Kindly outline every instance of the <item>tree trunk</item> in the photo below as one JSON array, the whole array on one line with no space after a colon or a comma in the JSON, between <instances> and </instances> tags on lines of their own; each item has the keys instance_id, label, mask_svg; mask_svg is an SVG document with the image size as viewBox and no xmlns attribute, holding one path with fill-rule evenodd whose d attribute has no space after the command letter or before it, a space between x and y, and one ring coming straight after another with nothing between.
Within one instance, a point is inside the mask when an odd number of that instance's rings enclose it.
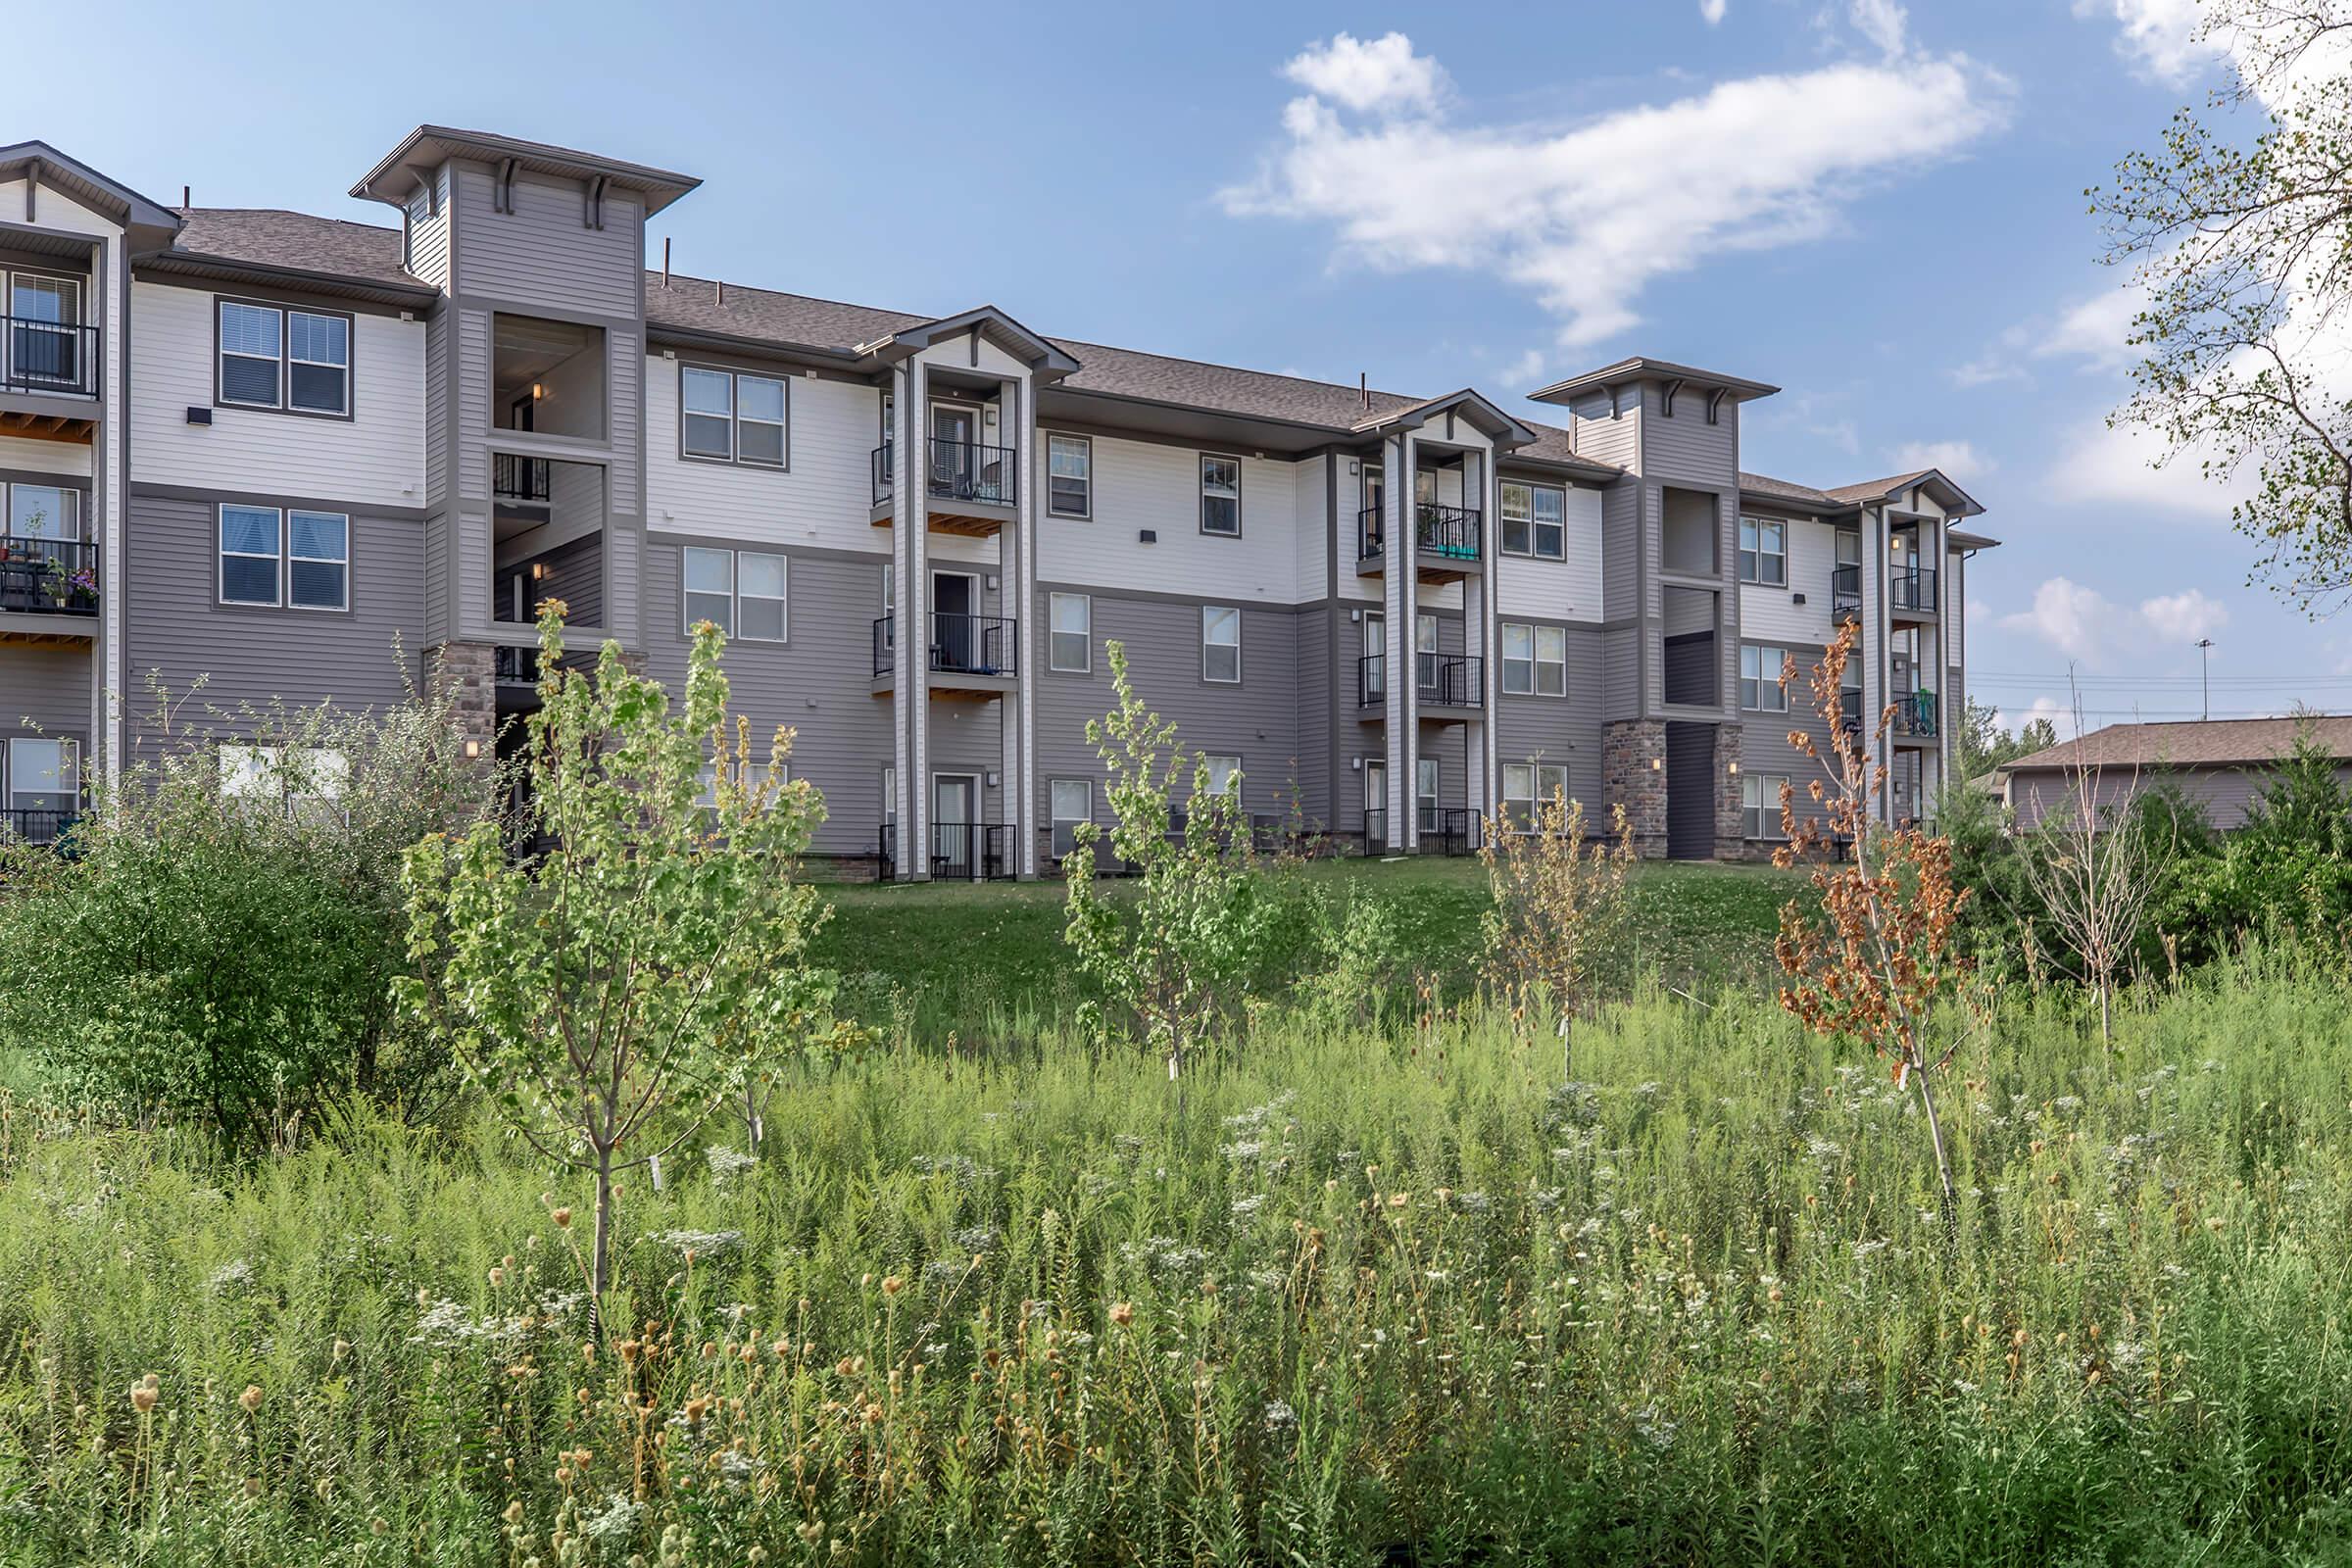
<instances>
[{"instance_id":1,"label":"tree trunk","mask_svg":"<svg viewBox=\"0 0 2352 1568\"><path fill-rule=\"evenodd\" d=\"M2103 972L2098 983L2102 1043L2112 1047L2112 1008L2111 1004L2112 982Z\"/></svg>"},{"instance_id":2,"label":"tree trunk","mask_svg":"<svg viewBox=\"0 0 2352 1568\"><path fill-rule=\"evenodd\" d=\"M601 1335L601 1308L610 1284L610 1257L613 1198L610 1151L599 1150L597 1155L592 1243L590 1265L591 1303L595 1326Z\"/></svg>"},{"instance_id":3,"label":"tree trunk","mask_svg":"<svg viewBox=\"0 0 2352 1568\"><path fill-rule=\"evenodd\" d=\"M1572 1020L1570 1014L1564 1011L1558 1017L1555 1031L1560 1042L1562 1082L1566 1084L1574 1081L1572 1061Z\"/></svg>"},{"instance_id":4,"label":"tree trunk","mask_svg":"<svg viewBox=\"0 0 2352 1568\"><path fill-rule=\"evenodd\" d=\"M1941 1208L1948 1245L1957 1241L1957 1205L1949 1159L1941 1131L1929 1069L1922 1062L1913 1068L1918 1075L1923 1103L1929 1123L1933 1148L1936 1161L1941 1193Z\"/></svg>"}]
</instances>

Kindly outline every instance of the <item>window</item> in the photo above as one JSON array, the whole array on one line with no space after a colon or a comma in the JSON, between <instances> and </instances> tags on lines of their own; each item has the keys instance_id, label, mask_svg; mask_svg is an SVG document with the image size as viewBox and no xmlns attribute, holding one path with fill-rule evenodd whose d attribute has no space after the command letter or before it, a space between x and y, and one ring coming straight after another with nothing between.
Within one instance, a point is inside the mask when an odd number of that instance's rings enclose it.
<instances>
[{"instance_id":1,"label":"window","mask_svg":"<svg viewBox=\"0 0 2352 1568\"><path fill-rule=\"evenodd\" d=\"M292 608L341 611L349 608L349 518L342 514L292 510L287 513L288 568L287 603Z\"/></svg>"},{"instance_id":2,"label":"window","mask_svg":"<svg viewBox=\"0 0 2352 1568\"><path fill-rule=\"evenodd\" d=\"M1566 800L1568 788L1568 770L1565 764L1505 763L1502 768L1502 792L1505 821L1524 830L1538 821L1541 809L1556 798Z\"/></svg>"},{"instance_id":3,"label":"window","mask_svg":"<svg viewBox=\"0 0 2352 1568\"><path fill-rule=\"evenodd\" d=\"M1417 686L1424 692L1435 691L1439 681L1439 628L1437 615L1420 612L1415 618L1415 678Z\"/></svg>"},{"instance_id":4,"label":"window","mask_svg":"<svg viewBox=\"0 0 2352 1568\"><path fill-rule=\"evenodd\" d=\"M880 782L881 800L880 819L884 824L896 823L896 772L894 763L887 763L882 765Z\"/></svg>"},{"instance_id":5,"label":"window","mask_svg":"<svg viewBox=\"0 0 2352 1568\"><path fill-rule=\"evenodd\" d=\"M219 749L220 787L223 797L282 806L291 813L323 809L326 814L339 815L349 781L349 759L333 749L223 743Z\"/></svg>"},{"instance_id":6,"label":"window","mask_svg":"<svg viewBox=\"0 0 2352 1568\"><path fill-rule=\"evenodd\" d=\"M344 317L288 311L287 329L290 405L297 411L340 416L349 412L350 338L351 322Z\"/></svg>"},{"instance_id":7,"label":"window","mask_svg":"<svg viewBox=\"0 0 2352 1568\"><path fill-rule=\"evenodd\" d=\"M1562 627L1504 622L1501 627L1504 695L1566 696L1566 631Z\"/></svg>"},{"instance_id":8,"label":"window","mask_svg":"<svg viewBox=\"0 0 2352 1568\"><path fill-rule=\"evenodd\" d=\"M280 514L274 509L223 504L220 513L220 598L222 603L275 607L279 602Z\"/></svg>"},{"instance_id":9,"label":"window","mask_svg":"<svg viewBox=\"0 0 2352 1568\"><path fill-rule=\"evenodd\" d=\"M1740 705L1743 710L1773 712L1788 712L1788 691L1779 683L1788 656L1783 648L1743 644L1740 653Z\"/></svg>"},{"instance_id":10,"label":"window","mask_svg":"<svg viewBox=\"0 0 2352 1568\"><path fill-rule=\"evenodd\" d=\"M79 794L78 743L70 739L15 738L5 742L5 790L0 803L13 811L66 812L74 809ZM29 824L17 823L22 836L30 837Z\"/></svg>"},{"instance_id":11,"label":"window","mask_svg":"<svg viewBox=\"0 0 2352 1568\"><path fill-rule=\"evenodd\" d=\"M1500 509L1502 520L1502 550L1507 554L1526 555L1548 560L1564 559L1564 527L1565 492L1562 488L1506 482L1500 486Z\"/></svg>"},{"instance_id":12,"label":"window","mask_svg":"<svg viewBox=\"0 0 2352 1568\"><path fill-rule=\"evenodd\" d=\"M784 642L788 635L788 561L783 555L687 546L683 552L685 625L689 632L700 620L709 619L729 637L741 640ZM889 587L885 578L886 605Z\"/></svg>"},{"instance_id":13,"label":"window","mask_svg":"<svg viewBox=\"0 0 2352 1568\"><path fill-rule=\"evenodd\" d=\"M700 621L709 620L729 636L733 631L733 552L723 550L690 547L684 550L684 584L685 623L689 634Z\"/></svg>"},{"instance_id":14,"label":"window","mask_svg":"<svg viewBox=\"0 0 2352 1568\"><path fill-rule=\"evenodd\" d=\"M73 542L80 538L78 512L79 492L67 487L18 483L0 487L8 492L5 533L17 539L36 539Z\"/></svg>"},{"instance_id":15,"label":"window","mask_svg":"<svg viewBox=\"0 0 2352 1568\"><path fill-rule=\"evenodd\" d=\"M1740 577L1742 582L1777 587L1787 584L1786 524L1777 520L1741 517L1740 521Z\"/></svg>"},{"instance_id":16,"label":"window","mask_svg":"<svg viewBox=\"0 0 2352 1568\"><path fill-rule=\"evenodd\" d=\"M339 417L352 415L352 317L229 300L217 303L219 358L216 401L220 404L282 410L290 413Z\"/></svg>"},{"instance_id":17,"label":"window","mask_svg":"<svg viewBox=\"0 0 2352 1568\"><path fill-rule=\"evenodd\" d=\"M1440 822L1440 776L1439 760L1430 756L1416 759L1416 800L1421 830L1425 832L1437 832Z\"/></svg>"},{"instance_id":18,"label":"window","mask_svg":"<svg viewBox=\"0 0 2352 1568\"><path fill-rule=\"evenodd\" d=\"M1782 797L1788 780L1783 775L1744 774L1741 779L1742 826L1743 836L1750 839L1780 838L1784 836L1782 813Z\"/></svg>"},{"instance_id":19,"label":"window","mask_svg":"<svg viewBox=\"0 0 2352 1568\"><path fill-rule=\"evenodd\" d=\"M219 401L273 408L279 404L278 383L282 318L279 311L223 300L219 306L220 380Z\"/></svg>"},{"instance_id":20,"label":"window","mask_svg":"<svg viewBox=\"0 0 2352 1568\"><path fill-rule=\"evenodd\" d=\"M895 563L884 562L881 570L881 628L882 646L885 651L895 650Z\"/></svg>"},{"instance_id":21,"label":"window","mask_svg":"<svg viewBox=\"0 0 2352 1568\"><path fill-rule=\"evenodd\" d=\"M1057 671L1086 672L1091 670L1091 596L1081 594L1054 592L1050 595L1050 668Z\"/></svg>"},{"instance_id":22,"label":"window","mask_svg":"<svg viewBox=\"0 0 2352 1568\"><path fill-rule=\"evenodd\" d=\"M1233 795L1238 788L1242 772L1242 760L1237 756L1202 756L1201 762L1206 771L1207 793L1219 796Z\"/></svg>"},{"instance_id":23,"label":"window","mask_svg":"<svg viewBox=\"0 0 2352 1568\"><path fill-rule=\"evenodd\" d=\"M737 635L738 639L783 642L787 636L787 561L782 555L742 551L739 556L737 569Z\"/></svg>"},{"instance_id":24,"label":"window","mask_svg":"<svg viewBox=\"0 0 2352 1568\"><path fill-rule=\"evenodd\" d=\"M1237 537L1241 534L1241 468L1239 459L1203 455L1200 459L1200 532Z\"/></svg>"},{"instance_id":25,"label":"window","mask_svg":"<svg viewBox=\"0 0 2352 1568\"><path fill-rule=\"evenodd\" d=\"M1058 859L1072 853L1076 844L1074 830L1079 823L1091 821L1093 814L1093 785L1089 779L1054 779L1050 786L1052 855Z\"/></svg>"},{"instance_id":26,"label":"window","mask_svg":"<svg viewBox=\"0 0 2352 1568\"><path fill-rule=\"evenodd\" d=\"M688 366L681 366L681 452L685 457L782 469L789 466L789 385L783 378Z\"/></svg>"},{"instance_id":27,"label":"window","mask_svg":"<svg viewBox=\"0 0 2352 1568\"><path fill-rule=\"evenodd\" d=\"M1050 512L1054 515L1084 518L1091 516L1091 441L1083 437L1054 434L1049 437Z\"/></svg>"},{"instance_id":28,"label":"window","mask_svg":"<svg viewBox=\"0 0 2352 1568\"><path fill-rule=\"evenodd\" d=\"M1202 612L1202 679L1218 683L1238 683L1242 680L1240 610L1231 607L1203 606Z\"/></svg>"}]
</instances>

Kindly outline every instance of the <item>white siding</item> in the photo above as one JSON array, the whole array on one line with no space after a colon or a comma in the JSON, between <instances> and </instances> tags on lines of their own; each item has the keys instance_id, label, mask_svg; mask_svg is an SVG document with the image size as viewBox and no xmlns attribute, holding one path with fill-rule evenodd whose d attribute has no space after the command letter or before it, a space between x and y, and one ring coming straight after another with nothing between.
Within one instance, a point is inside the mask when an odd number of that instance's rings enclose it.
<instances>
[{"instance_id":1,"label":"white siding","mask_svg":"<svg viewBox=\"0 0 2352 1568\"><path fill-rule=\"evenodd\" d=\"M1740 631L1745 640L1781 644L1799 654L1801 662L1816 657L1834 634L1832 582L1836 529L1818 519L1787 518L1788 586L1783 589L1744 583L1740 589ZM1798 606L1793 600L1800 593L1807 603Z\"/></svg>"},{"instance_id":2,"label":"white siding","mask_svg":"<svg viewBox=\"0 0 2352 1568\"><path fill-rule=\"evenodd\" d=\"M1590 488L1569 488L1566 494L1564 559L1558 563L1512 555L1499 557L1497 597L1501 613L1597 623L1603 618L1601 492ZM1497 518L1492 535L1499 543L1500 522Z\"/></svg>"},{"instance_id":3,"label":"white siding","mask_svg":"<svg viewBox=\"0 0 2352 1568\"><path fill-rule=\"evenodd\" d=\"M1329 512L1326 497L1327 460L1318 456L1294 465L1295 577L1301 599L1311 600L1323 597L1329 552Z\"/></svg>"},{"instance_id":4,"label":"white siding","mask_svg":"<svg viewBox=\"0 0 2352 1568\"><path fill-rule=\"evenodd\" d=\"M877 442L879 393L871 387L834 380L799 378L789 380L789 471L684 460L678 450L679 362L652 355L645 360L647 522L651 529L746 540L817 546L828 549L887 552L890 530L869 523L872 495L870 454Z\"/></svg>"},{"instance_id":5,"label":"white siding","mask_svg":"<svg viewBox=\"0 0 2352 1568\"><path fill-rule=\"evenodd\" d=\"M90 477L91 472L91 447L83 443L41 440L0 435L0 468Z\"/></svg>"},{"instance_id":6,"label":"white siding","mask_svg":"<svg viewBox=\"0 0 2352 1568\"><path fill-rule=\"evenodd\" d=\"M120 235L122 227L111 220L84 207L45 184L36 192L34 210L29 220L34 227L108 237ZM12 221L24 220L25 213L25 180L0 181L0 212Z\"/></svg>"},{"instance_id":7,"label":"white siding","mask_svg":"<svg viewBox=\"0 0 2352 1568\"><path fill-rule=\"evenodd\" d=\"M299 416L267 411L218 407L212 426L188 425L184 409L214 404L214 301L211 291L137 282L132 285L138 327L132 342L131 394L140 479L147 482L317 497L374 506L423 506L424 427L424 324L377 315L357 315L353 345L355 418L348 420Z\"/></svg>"},{"instance_id":8,"label":"white siding","mask_svg":"<svg viewBox=\"0 0 2352 1568\"><path fill-rule=\"evenodd\" d=\"M1094 440L1095 518L1087 523L1050 520L1041 531L1038 572L1041 579L1263 603L1294 603L1322 596L1320 576L1310 586L1299 582L1298 495L1293 465L1242 455L1242 537L1203 536L1199 529L1199 449L1099 437ZM1138 536L1145 529L1156 530L1157 542L1145 545Z\"/></svg>"}]
</instances>

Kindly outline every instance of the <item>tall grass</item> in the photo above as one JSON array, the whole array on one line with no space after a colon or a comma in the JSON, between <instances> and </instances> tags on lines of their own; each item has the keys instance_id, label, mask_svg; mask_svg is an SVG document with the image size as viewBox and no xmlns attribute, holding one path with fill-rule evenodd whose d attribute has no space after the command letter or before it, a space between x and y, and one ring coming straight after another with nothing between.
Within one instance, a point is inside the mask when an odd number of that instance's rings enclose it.
<instances>
[{"instance_id":1,"label":"tall grass","mask_svg":"<svg viewBox=\"0 0 2352 1568\"><path fill-rule=\"evenodd\" d=\"M443 1136L357 1122L289 1157L240 1169L171 1134L97 1131L16 1105L0 1139L0 1558L11 1562L858 1563L1492 1562L2124 1563L2323 1561L2352 1556L2352 1060L2336 972L2256 955L2127 1010L2114 1054L2018 998L1963 1050L1952 1125L1963 1209L1947 1243L1917 1112L1881 1070L1841 1060L1759 999L1642 1001L1577 1035L1576 1083L1560 1083L1557 1048L1476 1018L1394 1041L1268 1027L1198 1079L1181 1125L1155 1063L1038 1038L985 1055L885 1054L780 1097L763 1157L702 1151L622 1196L623 1288L606 1348L592 1345L559 1206L579 1201L480 1126Z\"/></svg>"}]
</instances>

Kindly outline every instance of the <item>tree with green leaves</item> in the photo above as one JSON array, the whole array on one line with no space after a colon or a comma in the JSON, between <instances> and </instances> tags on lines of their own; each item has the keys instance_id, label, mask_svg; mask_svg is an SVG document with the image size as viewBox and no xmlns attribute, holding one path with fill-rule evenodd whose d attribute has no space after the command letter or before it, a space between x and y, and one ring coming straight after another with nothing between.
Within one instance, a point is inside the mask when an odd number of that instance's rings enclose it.
<instances>
[{"instance_id":1,"label":"tree with green leaves","mask_svg":"<svg viewBox=\"0 0 2352 1568\"><path fill-rule=\"evenodd\" d=\"M2109 263L2130 266L2146 302L2132 328L2134 395L2114 419L2155 431L2173 459L2191 458L2214 479L2251 468L2253 480L2232 520L2264 550L2259 568L2279 590L2317 612L2352 590L2352 393L2340 353L2342 314L2352 302L2352 5L2345 0L2202 0L2199 36L2229 56L2232 78L2205 107L2177 112L2156 151L2134 153L2118 163L2113 181L2088 193L2106 227ZM2257 118L2251 138L2237 133L2247 116Z\"/></svg>"},{"instance_id":2,"label":"tree with green leaves","mask_svg":"<svg viewBox=\"0 0 2352 1568\"><path fill-rule=\"evenodd\" d=\"M418 841L405 864L412 975L400 987L405 1005L446 1040L513 1131L553 1163L592 1177L594 1228L585 1272L598 1302L611 1287L615 1177L677 1147L808 1044L831 1035L832 977L808 962L808 944L829 910L793 872L823 808L810 785L782 778L791 731L778 729L765 759L754 757L748 719L729 717L719 631L708 621L696 625L681 714L659 683L634 672L610 641L592 670L564 668L562 602L541 606L539 710L529 720L528 808L546 855L526 862L495 823Z\"/></svg>"},{"instance_id":3,"label":"tree with green leaves","mask_svg":"<svg viewBox=\"0 0 2352 1568\"><path fill-rule=\"evenodd\" d=\"M1100 885L1094 863L1100 826L1082 822L1064 865L1067 882L1066 941L1108 1004L1108 1015L1098 1010L1098 1032L1108 1033L1123 1019L1165 1063L1182 1111L1185 1076L1198 1050L1237 1009L1269 909L1252 865L1239 774L1213 789L1204 759L1185 752L1174 724L1147 707L1133 685L1122 642L1105 645L1116 705L1104 717L1088 720L1087 735L1105 764L1112 822L1107 842L1113 858L1137 869L1141 889L1133 899L1111 899ZM1177 787L1189 781L1187 808L1179 821L1171 802Z\"/></svg>"},{"instance_id":4,"label":"tree with green leaves","mask_svg":"<svg viewBox=\"0 0 2352 1568\"><path fill-rule=\"evenodd\" d=\"M2013 735L1999 724L1998 709L1971 698L1954 736L1954 779L1964 782L1982 778L2003 764L2058 744L2054 723L2047 716L2030 719Z\"/></svg>"}]
</instances>

